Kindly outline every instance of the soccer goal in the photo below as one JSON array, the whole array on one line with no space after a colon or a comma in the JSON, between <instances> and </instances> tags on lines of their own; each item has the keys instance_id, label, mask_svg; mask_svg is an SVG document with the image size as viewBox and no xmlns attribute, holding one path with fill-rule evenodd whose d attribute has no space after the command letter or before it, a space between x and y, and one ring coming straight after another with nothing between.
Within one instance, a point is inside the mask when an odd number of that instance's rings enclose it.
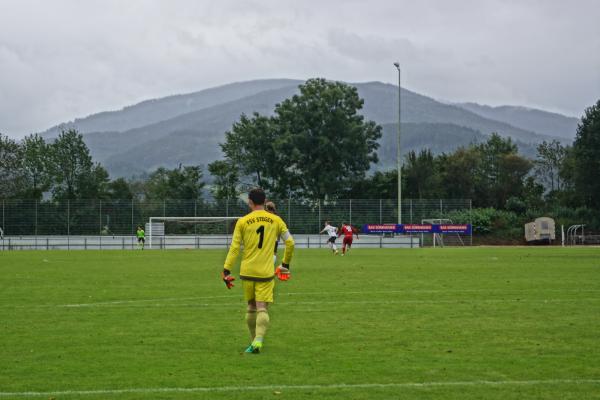
<instances>
[{"instance_id":1,"label":"soccer goal","mask_svg":"<svg viewBox=\"0 0 600 400\"><path fill-rule=\"evenodd\" d=\"M455 225L451 219L435 218L433 219L422 219L422 224L427 224L436 225L440 227L446 227L442 232L433 232L429 234L421 234L421 241L422 245L426 245L430 242L433 247L458 246L465 246L465 242L469 243L470 241L463 235L452 229ZM432 237L429 241L427 236Z\"/></svg>"},{"instance_id":2,"label":"soccer goal","mask_svg":"<svg viewBox=\"0 0 600 400\"><path fill-rule=\"evenodd\" d=\"M235 222L242 217L150 217L145 229L148 235L148 247L171 248L185 248L218 247L226 246L229 244L231 235L235 226Z\"/></svg>"}]
</instances>

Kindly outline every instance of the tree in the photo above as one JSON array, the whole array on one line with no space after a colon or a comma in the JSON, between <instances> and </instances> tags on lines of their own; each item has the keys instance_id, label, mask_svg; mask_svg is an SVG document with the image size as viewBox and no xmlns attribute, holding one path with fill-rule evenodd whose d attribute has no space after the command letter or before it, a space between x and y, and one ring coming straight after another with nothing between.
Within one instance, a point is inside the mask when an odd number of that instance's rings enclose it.
<instances>
[{"instance_id":1,"label":"tree","mask_svg":"<svg viewBox=\"0 0 600 400\"><path fill-rule=\"evenodd\" d=\"M275 190L283 167L281 163L285 154L277 153L275 148L278 138L273 119L254 113L251 119L242 113L239 122L235 122L231 130L225 133L226 141L220 145L229 165L238 165L243 175L253 176L257 185L265 189Z\"/></svg>"},{"instance_id":2,"label":"tree","mask_svg":"<svg viewBox=\"0 0 600 400\"><path fill-rule=\"evenodd\" d=\"M547 193L545 199L548 204L556 202L561 205L571 208L580 206L584 204L582 196L576 189L576 166L577 162L573 146L565 146L565 155L562 160L558 172L561 182L561 190Z\"/></svg>"},{"instance_id":3,"label":"tree","mask_svg":"<svg viewBox=\"0 0 600 400\"><path fill-rule=\"evenodd\" d=\"M496 183L494 192L496 201L494 205L498 208L504 208L508 199L512 197L523 198L525 190L525 179L532 167L532 162L519 155L516 153L505 154L500 158L498 163L499 167L498 179Z\"/></svg>"},{"instance_id":4,"label":"tree","mask_svg":"<svg viewBox=\"0 0 600 400\"><path fill-rule=\"evenodd\" d=\"M396 199L398 194L397 185L397 171L396 169L384 172L378 171L372 175L364 178L353 183L346 196L347 198L362 199ZM403 190L407 189L403 185Z\"/></svg>"},{"instance_id":5,"label":"tree","mask_svg":"<svg viewBox=\"0 0 600 400\"><path fill-rule=\"evenodd\" d=\"M533 176L528 176L525 180L523 190L523 194L522 199L525 204L527 209L534 210L540 210L543 206L543 201L542 196L544 192L544 187L535 180Z\"/></svg>"},{"instance_id":6,"label":"tree","mask_svg":"<svg viewBox=\"0 0 600 400\"><path fill-rule=\"evenodd\" d=\"M238 188L239 180L239 174L237 168L229 162L224 160L218 160L208 165L208 169L210 173L214 178L214 182L211 191L216 200L235 199L239 194Z\"/></svg>"},{"instance_id":7,"label":"tree","mask_svg":"<svg viewBox=\"0 0 600 400\"><path fill-rule=\"evenodd\" d=\"M364 178L372 162L377 162L377 141L381 136L381 127L370 121L366 123L358 111L362 108L363 102L355 88L338 82L330 82L323 79L311 79L299 87L301 93L285 100L275 107L274 116L269 118L255 114L250 119L243 114L240 119L226 135L226 141L221 146L227 160L230 164L238 166L242 174L253 176L257 184L269 190L271 194L281 197L295 195L308 198L337 197L350 190L353 183Z\"/></svg>"},{"instance_id":8,"label":"tree","mask_svg":"<svg viewBox=\"0 0 600 400\"><path fill-rule=\"evenodd\" d=\"M567 150L558 140L553 140L550 142L543 141L537 148L537 159L535 162L536 169L536 174L542 182L549 188L550 192L562 189L560 172L561 166L565 158Z\"/></svg>"},{"instance_id":9,"label":"tree","mask_svg":"<svg viewBox=\"0 0 600 400\"><path fill-rule=\"evenodd\" d=\"M6 136L3 136L0 132L0 198L6 198L17 197L22 187L23 176L21 159L22 157L22 147L15 141Z\"/></svg>"},{"instance_id":10,"label":"tree","mask_svg":"<svg viewBox=\"0 0 600 400\"><path fill-rule=\"evenodd\" d=\"M26 198L41 200L43 195L51 186L50 161L50 155L49 146L40 135L34 134L24 138L22 145L22 157L21 161L24 180L20 195L21 197Z\"/></svg>"},{"instance_id":11,"label":"tree","mask_svg":"<svg viewBox=\"0 0 600 400\"><path fill-rule=\"evenodd\" d=\"M131 200L133 197L133 193L131 188L128 182L123 178L119 178L110 182L106 186L106 194L109 199L114 200Z\"/></svg>"},{"instance_id":12,"label":"tree","mask_svg":"<svg viewBox=\"0 0 600 400\"><path fill-rule=\"evenodd\" d=\"M481 171L489 182L496 182L498 179L500 167L500 160L504 155L511 154L516 154L518 150L517 146L513 143L511 138L504 139L496 133L492 133L491 137L486 142L474 147L480 151L482 160Z\"/></svg>"},{"instance_id":13,"label":"tree","mask_svg":"<svg viewBox=\"0 0 600 400\"><path fill-rule=\"evenodd\" d=\"M403 195L408 198L416 198L420 199L427 198L435 198L440 197L440 177L437 158L433 156L430 149L423 149L418 154L414 151L410 151L406 157L406 161L403 166L403 177L406 182L406 190Z\"/></svg>"},{"instance_id":14,"label":"tree","mask_svg":"<svg viewBox=\"0 0 600 400\"><path fill-rule=\"evenodd\" d=\"M55 142L50 145L50 171L53 181L52 191L54 199L80 199L85 198L97 191L89 185L98 184L102 174L98 166L94 166L89 150L82 137L75 129L66 130L61 132Z\"/></svg>"},{"instance_id":15,"label":"tree","mask_svg":"<svg viewBox=\"0 0 600 400\"><path fill-rule=\"evenodd\" d=\"M476 183L473 199L474 204L479 207L484 206L492 206L496 208L503 208L510 197L518 197L522 196L525 177L532 167L532 162L518 155L518 148L510 138L504 139L494 132L488 141L473 148L480 153L481 162L478 169L474 171Z\"/></svg>"},{"instance_id":16,"label":"tree","mask_svg":"<svg viewBox=\"0 0 600 400\"><path fill-rule=\"evenodd\" d=\"M80 177L81 180L78 184L79 193L78 194L79 198L84 199L102 199L108 197L109 174L103 166L96 162L88 173Z\"/></svg>"},{"instance_id":17,"label":"tree","mask_svg":"<svg viewBox=\"0 0 600 400\"><path fill-rule=\"evenodd\" d=\"M356 88L340 82L331 82L324 79L311 79L299 87L301 93L285 100L275 108L275 119L280 138L274 145L278 154L285 154L280 170L285 171L280 189L308 198L337 197L350 188L353 182L363 179L371 164L378 161L376 152L382 128L371 121L365 122L363 116L358 113L364 102L359 96Z\"/></svg>"},{"instance_id":18,"label":"tree","mask_svg":"<svg viewBox=\"0 0 600 400\"><path fill-rule=\"evenodd\" d=\"M461 147L452 153L440 155L438 163L440 170L441 185L444 189L444 197L451 198L475 199L478 186L482 178L474 172L480 170L482 161L481 154L474 146L466 148Z\"/></svg>"},{"instance_id":19,"label":"tree","mask_svg":"<svg viewBox=\"0 0 600 400\"><path fill-rule=\"evenodd\" d=\"M183 167L180 165L179 167L171 170L161 167L151 174L145 186L145 194L148 199L157 200L175 199L180 200L194 200L201 199L201 193L205 183L202 180L203 174L200 166L187 166Z\"/></svg>"},{"instance_id":20,"label":"tree","mask_svg":"<svg viewBox=\"0 0 600 400\"><path fill-rule=\"evenodd\" d=\"M600 209L600 99L596 104L586 109L577 130L576 137L573 146L575 189L585 205L592 208Z\"/></svg>"}]
</instances>

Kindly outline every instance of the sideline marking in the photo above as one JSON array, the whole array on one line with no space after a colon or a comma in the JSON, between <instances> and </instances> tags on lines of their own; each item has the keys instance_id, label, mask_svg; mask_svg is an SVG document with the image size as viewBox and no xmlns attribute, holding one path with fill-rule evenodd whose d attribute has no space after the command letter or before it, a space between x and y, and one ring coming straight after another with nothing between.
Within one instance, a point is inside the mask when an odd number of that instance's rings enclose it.
<instances>
[{"instance_id":1,"label":"sideline marking","mask_svg":"<svg viewBox=\"0 0 600 400\"><path fill-rule=\"evenodd\" d=\"M537 291L519 290L487 289L467 289L429 290L426 289L422 290L394 290L372 291L348 291L326 292L297 292L279 293L278 296L309 296L332 295L355 294L381 294L404 293L408 294L423 293L465 292L472 293L500 293L507 296L512 295L521 295ZM17 305L6 305L0 306L0 308L62 308L95 307L141 303L156 302L167 301L196 300L228 298L236 299L239 297L235 294L227 295L192 297L159 298L145 299L116 300L111 301L84 303L60 304ZM600 289L542 289L541 292L577 293L591 292L599 292ZM447 302L459 302L464 301L466 302L474 300L453 300ZM414 302L433 302L426 300L414 300Z\"/></svg>"},{"instance_id":2,"label":"sideline marking","mask_svg":"<svg viewBox=\"0 0 600 400\"><path fill-rule=\"evenodd\" d=\"M274 303L287 306L304 305L361 304L382 304L386 305L397 304L480 304L515 303L538 303L542 304L553 303L575 303L585 301L600 301L600 298L581 298L579 299L486 299L464 300L367 300L363 301L359 300L337 301L314 301L280 302ZM165 304L159 303L140 305L127 305L123 308L129 307L136 308L161 308L174 307L172 308L183 307L191 308L198 307L210 307L214 308L231 307L240 308L240 302L234 303L177 303ZM115 305L116 309L120 306Z\"/></svg>"},{"instance_id":3,"label":"sideline marking","mask_svg":"<svg viewBox=\"0 0 600 400\"><path fill-rule=\"evenodd\" d=\"M552 379L550 380L516 380L494 381L485 380L465 381L414 382L396 383L370 383L360 384L286 385L240 386L208 387L192 387L188 388L180 387L152 388L99 389L95 390L72 390L54 391L0 392L0 397L46 396L57 395L87 395L110 394L143 393L167 393L220 392L252 391L273 390L312 390L345 389L384 388L419 388L453 386L504 386L513 385L517 386L532 385L589 384L600 385L600 379Z\"/></svg>"}]
</instances>

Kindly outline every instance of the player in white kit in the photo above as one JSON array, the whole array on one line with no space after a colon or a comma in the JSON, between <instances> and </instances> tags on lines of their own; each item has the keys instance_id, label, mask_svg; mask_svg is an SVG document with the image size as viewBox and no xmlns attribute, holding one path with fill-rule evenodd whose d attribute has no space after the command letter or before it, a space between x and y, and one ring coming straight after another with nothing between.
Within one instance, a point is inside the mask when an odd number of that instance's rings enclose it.
<instances>
[{"instance_id":1,"label":"player in white kit","mask_svg":"<svg viewBox=\"0 0 600 400\"><path fill-rule=\"evenodd\" d=\"M334 255L338 255L337 245L336 247L335 241L337 237L337 228L331 225L329 221L325 221L325 224L324 229L319 233L321 234L325 232L329 235L328 241L327 242L332 251Z\"/></svg>"}]
</instances>

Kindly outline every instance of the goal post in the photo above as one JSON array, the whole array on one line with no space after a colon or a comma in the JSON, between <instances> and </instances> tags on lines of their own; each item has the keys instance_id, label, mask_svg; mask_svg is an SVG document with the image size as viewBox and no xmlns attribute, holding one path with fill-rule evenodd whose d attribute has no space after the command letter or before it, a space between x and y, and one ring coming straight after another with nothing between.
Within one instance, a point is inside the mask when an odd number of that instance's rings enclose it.
<instances>
[{"instance_id":1,"label":"goal post","mask_svg":"<svg viewBox=\"0 0 600 400\"><path fill-rule=\"evenodd\" d=\"M148 246L151 250L153 243L153 236L156 236L156 225L162 223L162 235L160 236L165 236L164 223L169 222L176 222L188 224L204 224L223 223L227 223L227 221L232 221L237 220L242 217L238 216L233 217L229 216L227 217L150 217L148 224Z\"/></svg>"},{"instance_id":2,"label":"goal post","mask_svg":"<svg viewBox=\"0 0 600 400\"><path fill-rule=\"evenodd\" d=\"M434 247L444 247L445 245L458 246L465 246L461 233L457 232L454 228L454 224L451 219L443 218L434 218L430 219L422 219L422 224L428 224L446 227L451 229L445 229L440 232L432 231L431 235L432 245ZM420 234L422 235L422 244L425 240L424 234Z\"/></svg>"}]
</instances>

